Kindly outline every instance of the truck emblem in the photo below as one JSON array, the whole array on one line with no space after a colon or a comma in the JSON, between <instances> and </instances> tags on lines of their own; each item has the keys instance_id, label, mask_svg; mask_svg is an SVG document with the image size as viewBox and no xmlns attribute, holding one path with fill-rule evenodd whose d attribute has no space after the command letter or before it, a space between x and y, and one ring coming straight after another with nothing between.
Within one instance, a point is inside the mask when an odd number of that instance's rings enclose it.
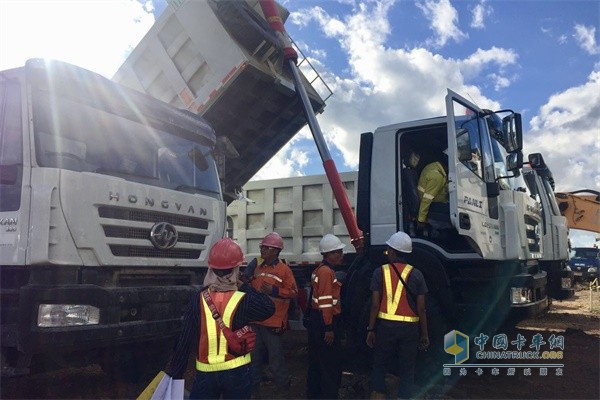
<instances>
[{"instance_id":1,"label":"truck emblem","mask_svg":"<svg viewBox=\"0 0 600 400\"><path fill-rule=\"evenodd\" d=\"M155 224L151 229L150 234L150 239L152 243L157 249L161 250L165 250L173 248L177 244L178 238L178 233L175 227L171 224L164 222L160 222Z\"/></svg>"}]
</instances>

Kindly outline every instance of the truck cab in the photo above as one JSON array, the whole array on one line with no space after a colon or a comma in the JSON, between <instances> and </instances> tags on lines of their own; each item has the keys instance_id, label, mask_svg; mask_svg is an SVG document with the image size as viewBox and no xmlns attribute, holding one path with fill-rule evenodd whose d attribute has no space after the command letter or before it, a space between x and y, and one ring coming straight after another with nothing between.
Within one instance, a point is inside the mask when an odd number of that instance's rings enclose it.
<instances>
[{"instance_id":1,"label":"truck cab","mask_svg":"<svg viewBox=\"0 0 600 400\"><path fill-rule=\"evenodd\" d=\"M362 135L357 210L358 223L365 235L367 257L373 266L382 264L386 240L399 229L409 232L413 239L412 264L423 272L430 291L427 309L439 316L432 316L432 321L443 319L466 332L474 332L484 327L496 327L508 320L538 315L547 309L546 273L540 269L539 261L543 253L541 234L541 204L506 180L520 173L522 165L522 131L520 115L508 110L494 113L479 108L450 89L446 98L447 116L385 126ZM409 164L407 148L414 149L422 155L414 173L417 177L427 163L441 159L440 155L447 148L448 204L442 205L447 211L445 219L450 223L436 232L414 232L407 201L415 191L414 184L403 177ZM482 318L482 309L487 309L486 318ZM505 160L499 154L506 154Z\"/></svg>"},{"instance_id":2,"label":"truck cab","mask_svg":"<svg viewBox=\"0 0 600 400\"><path fill-rule=\"evenodd\" d=\"M566 217L562 216L557 202L554 190L554 181L552 173L544 161L543 157L539 152L528 155L529 162L523 167L523 176L529 193L541 203L543 223L542 225L543 255L540 261L541 268L547 273L548 281L547 292L552 299L562 300L570 298L574 295L574 275L567 263L569 256L568 229Z\"/></svg>"}]
</instances>

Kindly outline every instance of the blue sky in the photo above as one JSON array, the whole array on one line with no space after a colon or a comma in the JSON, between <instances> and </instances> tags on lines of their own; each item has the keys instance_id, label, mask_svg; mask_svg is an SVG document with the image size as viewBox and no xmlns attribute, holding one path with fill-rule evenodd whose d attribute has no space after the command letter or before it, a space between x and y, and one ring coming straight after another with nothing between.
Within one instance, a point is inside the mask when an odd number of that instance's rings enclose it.
<instances>
[{"instance_id":1,"label":"blue sky","mask_svg":"<svg viewBox=\"0 0 600 400\"><path fill-rule=\"evenodd\" d=\"M318 119L340 171L357 169L359 134L390 123L442 115L447 87L471 99L481 107L494 109L511 108L523 114L525 127L525 153L542 152L554 174L559 192L586 188L600 190L600 1L476 1L420 0L416 1L282 0L282 4L291 12L285 28L335 93ZM68 1L0 0L0 70L21 65L30 57L51 57L74 63L111 77L167 4L165 0L145 1L124 0ZM269 178L323 173L322 167L309 131L304 128L255 178ZM591 245L594 236L573 230L570 236L576 245Z\"/></svg>"}]
</instances>

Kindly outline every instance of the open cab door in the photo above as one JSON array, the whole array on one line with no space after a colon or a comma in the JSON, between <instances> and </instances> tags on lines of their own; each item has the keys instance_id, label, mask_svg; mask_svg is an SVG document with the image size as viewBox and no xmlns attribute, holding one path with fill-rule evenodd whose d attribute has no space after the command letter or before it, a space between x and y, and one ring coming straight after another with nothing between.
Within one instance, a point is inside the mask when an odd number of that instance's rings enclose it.
<instances>
[{"instance_id":1,"label":"open cab door","mask_svg":"<svg viewBox=\"0 0 600 400\"><path fill-rule=\"evenodd\" d=\"M499 259L502 251L498 204L499 188L495 178L494 161L490 132L482 110L474 104L449 89L446 98L447 115L449 200L451 221L460 235L464 236L478 254L487 259Z\"/></svg>"}]
</instances>

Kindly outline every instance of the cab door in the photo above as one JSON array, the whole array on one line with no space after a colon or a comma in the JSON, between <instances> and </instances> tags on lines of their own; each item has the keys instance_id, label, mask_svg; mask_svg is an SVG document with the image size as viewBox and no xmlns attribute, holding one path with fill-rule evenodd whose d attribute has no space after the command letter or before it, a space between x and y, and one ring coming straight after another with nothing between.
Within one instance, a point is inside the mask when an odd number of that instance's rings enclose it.
<instances>
[{"instance_id":1,"label":"cab door","mask_svg":"<svg viewBox=\"0 0 600 400\"><path fill-rule=\"evenodd\" d=\"M449 200L451 219L459 234L469 237L477 246L476 250L485 258L496 259L501 255L500 229L498 203L498 186L495 182L494 159L491 140L486 120L481 116L482 110L474 104L449 89L446 98L449 172Z\"/></svg>"}]
</instances>

